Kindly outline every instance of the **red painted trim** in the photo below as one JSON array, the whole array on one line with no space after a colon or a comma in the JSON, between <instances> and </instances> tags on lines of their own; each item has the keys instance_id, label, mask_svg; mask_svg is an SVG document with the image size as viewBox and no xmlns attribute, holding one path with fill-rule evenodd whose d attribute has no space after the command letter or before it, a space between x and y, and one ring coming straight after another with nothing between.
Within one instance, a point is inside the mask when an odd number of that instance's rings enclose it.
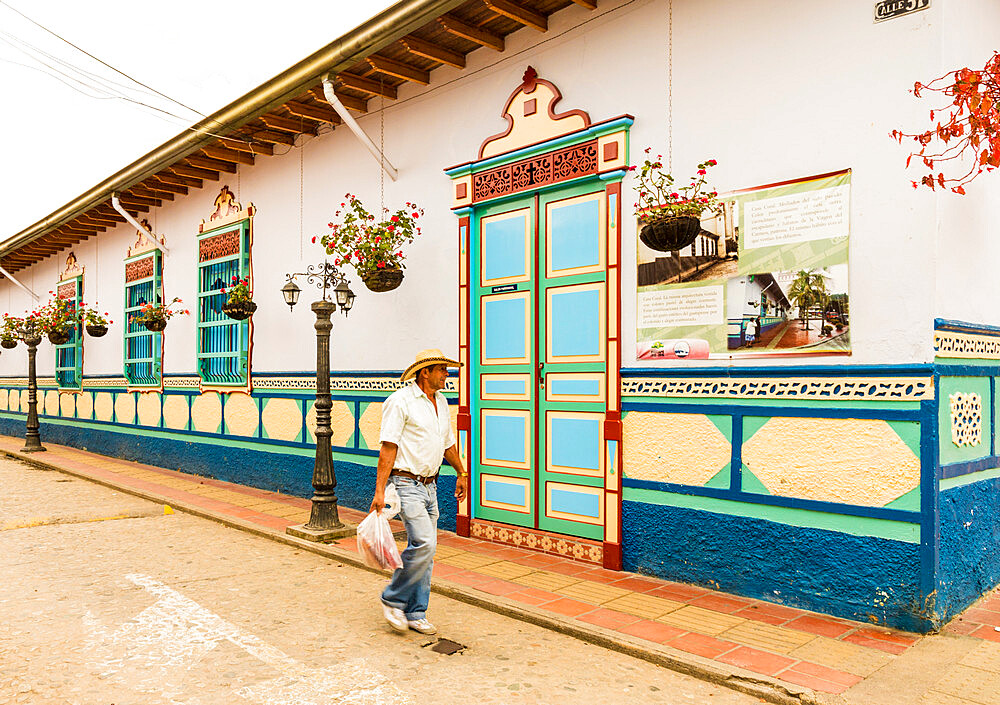
<instances>
[{"instance_id":1,"label":"red painted trim","mask_svg":"<svg viewBox=\"0 0 1000 705\"><path fill-rule=\"evenodd\" d=\"M466 333L464 341L460 340L460 345L465 344L465 353L463 361L465 365L465 381L464 398L469 404L460 407L456 422L457 430L466 430L466 458L468 465L466 471L469 477L468 502L468 512L463 514L459 503L456 514L456 534L468 538L471 534L471 515L473 507L473 490L475 479L473 475L474 465L472 453L473 441L470 409L471 403L471 380L472 376L471 359L471 334L472 330L471 311L472 274L471 267L471 217L465 216L459 219L459 235L460 239L459 256L461 260L462 228L465 228L465 256L466 282L464 287L459 286L459 306L465 308ZM460 398L464 397L461 389ZM460 260L459 267L463 265Z\"/></svg>"},{"instance_id":2,"label":"red painted trim","mask_svg":"<svg viewBox=\"0 0 1000 705\"><path fill-rule=\"evenodd\" d=\"M850 168L811 176L797 178L738 190L726 192L724 195L732 195L744 193L770 188L832 177L852 173Z\"/></svg>"},{"instance_id":3,"label":"red painted trim","mask_svg":"<svg viewBox=\"0 0 1000 705\"><path fill-rule=\"evenodd\" d=\"M538 366L541 361L540 342L540 311L544 301L540 271L541 246L540 237L540 194L536 191L534 195L534 205L535 271L534 276L535 284L534 329L535 342L534 369L533 377L535 381L534 392L534 479L535 492L534 515L534 528L538 528L540 524L540 504L543 493L540 486L541 474L540 464L541 460L539 443L540 435L540 406L541 374L538 370Z\"/></svg>"},{"instance_id":4,"label":"red painted trim","mask_svg":"<svg viewBox=\"0 0 1000 705\"><path fill-rule=\"evenodd\" d=\"M604 423L604 428L605 440L610 440L621 441L621 436L622 424L619 420L606 419Z\"/></svg>"},{"instance_id":5,"label":"red painted trim","mask_svg":"<svg viewBox=\"0 0 1000 705\"><path fill-rule=\"evenodd\" d=\"M622 553L620 544L604 542L603 547L603 568L610 570L622 570Z\"/></svg>"},{"instance_id":6,"label":"red painted trim","mask_svg":"<svg viewBox=\"0 0 1000 705\"><path fill-rule=\"evenodd\" d=\"M466 537L470 537L471 533L471 521L469 516L460 514L456 516L456 532L459 536Z\"/></svg>"}]
</instances>

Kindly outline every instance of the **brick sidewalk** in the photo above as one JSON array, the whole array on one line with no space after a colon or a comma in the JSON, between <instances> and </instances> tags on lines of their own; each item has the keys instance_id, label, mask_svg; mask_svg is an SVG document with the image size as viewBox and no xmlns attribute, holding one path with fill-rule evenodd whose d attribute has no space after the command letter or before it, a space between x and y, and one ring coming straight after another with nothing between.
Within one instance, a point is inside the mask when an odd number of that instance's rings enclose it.
<instances>
[{"instance_id":1,"label":"brick sidewalk","mask_svg":"<svg viewBox=\"0 0 1000 705\"><path fill-rule=\"evenodd\" d=\"M441 530L434 574L436 582L504 599L566 624L598 627L627 638L634 644L660 645L705 659L722 667L737 667L782 682L821 693L842 694L912 650L924 637L696 587L623 572L611 571L555 556L458 536ZM47 452L26 457L19 452L22 440L0 435L0 452L35 462L221 520L230 519L261 534L284 537L285 528L309 519L309 500L103 456L46 442ZM987 596L944 630L957 638L968 639L967 634L1000 643L1000 594ZM363 519L364 513L341 507L341 518L354 524ZM331 545L336 549L357 554L353 536ZM987 701L961 699L953 692L955 703ZM1000 650L998 646L997 676L1000 680Z\"/></svg>"}]
</instances>

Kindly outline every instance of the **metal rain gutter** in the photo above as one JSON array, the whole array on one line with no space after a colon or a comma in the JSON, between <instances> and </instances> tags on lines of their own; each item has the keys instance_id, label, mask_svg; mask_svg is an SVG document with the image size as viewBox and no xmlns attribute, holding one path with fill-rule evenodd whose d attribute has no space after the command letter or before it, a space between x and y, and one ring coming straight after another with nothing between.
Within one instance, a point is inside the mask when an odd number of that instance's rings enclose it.
<instances>
[{"instance_id":1,"label":"metal rain gutter","mask_svg":"<svg viewBox=\"0 0 1000 705\"><path fill-rule=\"evenodd\" d=\"M335 94L334 87L326 74L322 78L323 91L328 103L332 106L348 127L369 151L380 163L382 168L392 181L396 181L398 173L395 167L389 162L380 148L376 146Z\"/></svg>"},{"instance_id":2,"label":"metal rain gutter","mask_svg":"<svg viewBox=\"0 0 1000 705\"><path fill-rule=\"evenodd\" d=\"M232 131L294 97L316 82L320 76L345 69L463 3L467 0L402 0L377 15L267 82L194 125L44 218L13 236L0 246L0 257L16 250L107 200L113 192L126 190L218 138L215 133Z\"/></svg>"},{"instance_id":3,"label":"metal rain gutter","mask_svg":"<svg viewBox=\"0 0 1000 705\"><path fill-rule=\"evenodd\" d=\"M119 200L118 193L112 193L111 202L114 209L125 218L127 222L137 228L138 232L146 232L146 230L121 204ZM152 235L151 242L165 255L169 254L168 250L159 240L155 233L150 230L150 234Z\"/></svg>"}]
</instances>

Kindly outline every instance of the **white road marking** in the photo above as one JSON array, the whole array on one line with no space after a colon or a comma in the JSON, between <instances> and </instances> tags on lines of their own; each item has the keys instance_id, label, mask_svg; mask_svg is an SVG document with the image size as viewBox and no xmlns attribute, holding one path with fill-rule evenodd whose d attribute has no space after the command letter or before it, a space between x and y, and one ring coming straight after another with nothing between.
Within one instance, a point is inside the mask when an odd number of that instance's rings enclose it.
<instances>
[{"instance_id":1,"label":"white road marking","mask_svg":"<svg viewBox=\"0 0 1000 705\"><path fill-rule=\"evenodd\" d=\"M281 673L278 678L241 687L234 686L236 694L247 700L265 705L409 705L413 700L361 658L319 669L308 667L277 648L222 618L162 583L146 575L130 574L125 578L156 596L157 601L134 618L113 631L103 626L88 612L85 621L91 633L87 646L95 658L93 665L106 677L114 677L132 689L160 695L174 703L183 695L184 675L221 642L229 642ZM183 701L189 705L193 702L189 693Z\"/></svg>"}]
</instances>

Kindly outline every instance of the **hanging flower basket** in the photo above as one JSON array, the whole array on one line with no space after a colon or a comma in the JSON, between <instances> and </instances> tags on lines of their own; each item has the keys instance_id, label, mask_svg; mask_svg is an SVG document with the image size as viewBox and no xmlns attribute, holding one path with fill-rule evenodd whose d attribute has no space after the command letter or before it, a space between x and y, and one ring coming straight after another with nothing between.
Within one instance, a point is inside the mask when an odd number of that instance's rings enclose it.
<instances>
[{"instance_id":1,"label":"hanging flower basket","mask_svg":"<svg viewBox=\"0 0 1000 705\"><path fill-rule=\"evenodd\" d=\"M68 343L73 333L73 327L66 327L64 328L51 330L46 334L50 342L55 345L62 345Z\"/></svg>"},{"instance_id":2,"label":"hanging flower basket","mask_svg":"<svg viewBox=\"0 0 1000 705\"><path fill-rule=\"evenodd\" d=\"M226 302L222 307L222 312L230 318L237 320L244 320L251 316L257 309L257 304L252 301L238 301L236 302Z\"/></svg>"},{"instance_id":3,"label":"hanging flower basket","mask_svg":"<svg viewBox=\"0 0 1000 705\"><path fill-rule=\"evenodd\" d=\"M32 335L26 335L24 338L24 342L29 346L37 346L41 343L42 337L41 333L37 333Z\"/></svg>"},{"instance_id":4,"label":"hanging flower basket","mask_svg":"<svg viewBox=\"0 0 1000 705\"><path fill-rule=\"evenodd\" d=\"M403 273L400 268L386 268L373 270L361 275L363 282L370 291L378 293L387 292L395 289L399 287L403 279Z\"/></svg>"},{"instance_id":5,"label":"hanging flower basket","mask_svg":"<svg viewBox=\"0 0 1000 705\"><path fill-rule=\"evenodd\" d=\"M695 241L701 229L700 219L692 216L680 216L671 218L656 220L648 223L640 230L640 239L648 248L661 252L669 252L681 250Z\"/></svg>"},{"instance_id":6,"label":"hanging flower basket","mask_svg":"<svg viewBox=\"0 0 1000 705\"><path fill-rule=\"evenodd\" d=\"M106 325L102 325L88 324L86 328L87 333L92 337L100 337L104 336L108 332L108 328Z\"/></svg>"},{"instance_id":7,"label":"hanging flower basket","mask_svg":"<svg viewBox=\"0 0 1000 705\"><path fill-rule=\"evenodd\" d=\"M16 338L2 338L0 341L0 347L7 349L13 349L17 347L18 342Z\"/></svg>"},{"instance_id":8,"label":"hanging flower basket","mask_svg":"<svg viewBox=\"0 0 1000 705\"><path fill-rule=\"evenodd\" d=\"M165 328L167 324L167 318L151 318L151 319L142 321L145 328L152 332L162 332Z\"/></svg>"}]
</instances>

